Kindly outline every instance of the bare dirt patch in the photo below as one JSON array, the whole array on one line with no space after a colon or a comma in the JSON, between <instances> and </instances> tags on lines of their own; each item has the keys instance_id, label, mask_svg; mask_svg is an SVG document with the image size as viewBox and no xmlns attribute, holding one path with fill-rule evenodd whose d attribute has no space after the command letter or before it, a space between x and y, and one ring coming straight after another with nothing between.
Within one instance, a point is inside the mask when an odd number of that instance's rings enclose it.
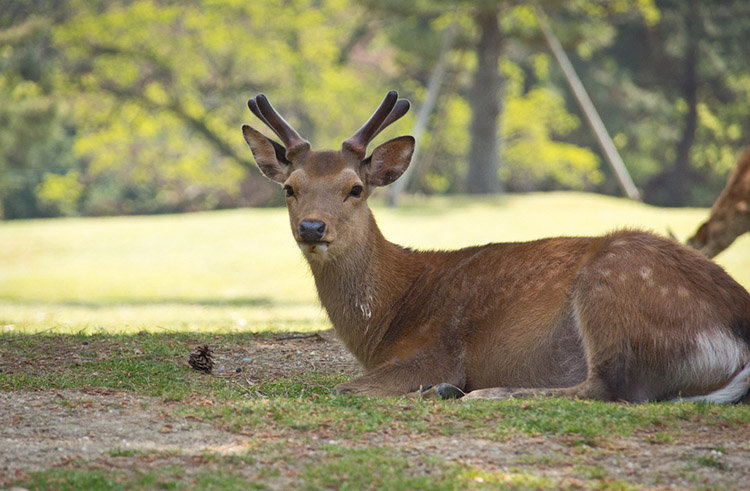
<instances>
[{"instance_id":1,"label":"bare dirt patch","mask_svg":"<svg viewBox=\"0 0 750 491\"><path fill-rule=\"evenodd\" d=\"M244 449L247 437L223 432L207 424L170 418L167 404L156 398L149 398L121 392L64 390L45 392L0 392L0 406L4 408L0 415L0 476L4 476L0 484L19 477L24 472L68 464L74 461L95 461L118 454L126 455L140 451L174 453L190 456L207 452L226 453Z\"/></svg>"},{"instance_id":2,"label":"bare dirt patch","mask_svg":"<svg viewBox=\"0 0 750 491\"><path fill-rule=\"evenodd\" d=\"M252 386L280 378L292 378L304 373L312 372L324 375L335 374L344 374L352 376L360 375L363 371L355 358L351 355L335 337L331 329L320 333L308 334L292 333L266 338L260 338L247 345L214 348L215 367L214 373L219 376Z\"/></svg>"}]
</instances>

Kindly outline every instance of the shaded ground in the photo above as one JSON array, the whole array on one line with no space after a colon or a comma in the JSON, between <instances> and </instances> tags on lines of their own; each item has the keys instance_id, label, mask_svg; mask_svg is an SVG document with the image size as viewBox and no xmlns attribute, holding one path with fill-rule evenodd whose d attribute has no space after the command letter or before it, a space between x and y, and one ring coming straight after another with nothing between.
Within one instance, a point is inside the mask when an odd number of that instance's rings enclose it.
<instances>
[{"instance_id":1,"label":"shaded ground","mask_svg":"<svg viewBox=\"0 0 750 491\"><path fill-rule=\"evenodd\" d=\"M28 477L32 471L55 468L137 472L145 474L158 469L177 469L180 478L226 470L275 488L300 487L300 476L314 466L331 459L331 448L353 449L375 447L393 449L413 463L408 472L420 476L439 471L439 462L456 462L506 477L512 485L517 475L531 472L557 486L590 487L592 482L620 481L650 487L710 487L743 489L750 481L750 427L705 427L691 422L666 435L657 429L625 437L598 437L588 441L578 436L543 437L512 434L501 442L472 437L411 434L386 427L352 440L339 440L341 432L324 425L304 432L275 428L257 428L251 433L222 428L195 417L179 415L180 402L108 389L61 390L0 392L0 487ZM357 374L360 368L328 331L319 335L294 335L259 338L247 346L215 347L215 375L232 381L253 397L264 398L261 388L265 382L312 372L323 374ZM58 363L76 363L74 353L57 352L46 360L48 370ZM2 372L20 369L6 350L0 360ZM192 403L212 405L211 399ZM476 485L482 485L483 477L476 476Z\"/></svg>"}]
</instances>

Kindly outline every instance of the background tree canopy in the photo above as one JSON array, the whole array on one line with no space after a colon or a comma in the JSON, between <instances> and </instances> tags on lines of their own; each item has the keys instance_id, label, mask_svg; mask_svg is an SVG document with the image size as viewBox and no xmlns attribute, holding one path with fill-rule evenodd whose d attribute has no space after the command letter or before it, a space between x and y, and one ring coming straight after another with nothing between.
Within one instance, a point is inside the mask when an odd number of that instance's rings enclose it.
<instances>
[{"instance_id":1,"label":"background tree canopy","mask_svg":"<svg viewBox=\"0 0 750 491\"><path fill-rule=\"evenodd\" d=\"M244 105L247 99L262 91L315 148L336 148L366 119L388 89L395 88L419 109L449 28L456 36L445 55L445 74L435 108L426 126L410 191L429 193L480 192L573 189L619 193L541 36L532 3L503 1L288 0L283 2L114 0L56 2L51 0L19 2L0 0L0 216L5 218L174 212L281 203L280 192L260 176L238 130L241 122L257 123ZM671 205L706 205L714 199L748 134L750 123L750 58L742 35L750 30L750 6L740 1L657 0L545 1L541 3L589 91L646 201ZM408 133L414 114L379 138Z\"/></svg>"}]
</instances>

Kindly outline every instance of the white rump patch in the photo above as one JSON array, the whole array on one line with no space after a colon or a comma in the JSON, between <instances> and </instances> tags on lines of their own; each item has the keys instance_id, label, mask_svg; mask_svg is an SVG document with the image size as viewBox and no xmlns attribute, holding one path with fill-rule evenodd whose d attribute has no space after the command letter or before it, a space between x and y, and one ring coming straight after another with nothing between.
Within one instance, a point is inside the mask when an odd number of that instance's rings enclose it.
<instances>
[{"instance_id":1,"label":"white rump patch","mask_svg":"<svg viewBox=\"0 0 750 491\"><path fill-rule=\"evenodd\" d=\"M719 377L725 377L735 372L746 363L747 354L746 349L735 337L720 331L711 333L699 333L696 338L695 352L689 361L693 367L694 374L714 374Z\"/></svg>"},{"instance_id":2,"label":"white rump patch","mask_svg":"<svg viewBox=\"0 0 750 491\"><path fill-rule=\"evenodd\" d=\"M719 331L699 333L696 337L693 353L681 364L676 373L675 378L678 386L713 385L725 380L740 370L738 374L724 387L709 394L698 396L676 399L688 401L702 401L718 403L736 401L750 388L750 365L746 365L749 357L746 346L730 334Z\"/></svg>"}]
</instances>

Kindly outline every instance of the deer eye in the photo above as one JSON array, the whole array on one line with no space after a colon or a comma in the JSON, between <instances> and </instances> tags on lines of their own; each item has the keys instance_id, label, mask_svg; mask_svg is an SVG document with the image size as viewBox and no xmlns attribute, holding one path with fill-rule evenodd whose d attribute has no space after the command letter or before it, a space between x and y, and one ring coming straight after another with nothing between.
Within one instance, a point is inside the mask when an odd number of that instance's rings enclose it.
<instances>
[{"instance_id":1,"label":"deer eye","mask_svg":"<svg viewBox=\"0 0 750 491\"><path fill-rule=\"evenodd\" d=\"M284 188L283 188L286 193L286 197L293 197L295 194L293 188L289 185L285 185Z\"/></svg>"},{"instance_id":2,"label":"deer eye","mask_svg":"<svg viewBox=\"0 0 750 491\"><path fill-rule=\"evenodd\" d=\"M354 185L349 193L349 196L353 197L358 198L360 197L363 191L363 187L359 185Z\"/></svg>"}]
</instances>

